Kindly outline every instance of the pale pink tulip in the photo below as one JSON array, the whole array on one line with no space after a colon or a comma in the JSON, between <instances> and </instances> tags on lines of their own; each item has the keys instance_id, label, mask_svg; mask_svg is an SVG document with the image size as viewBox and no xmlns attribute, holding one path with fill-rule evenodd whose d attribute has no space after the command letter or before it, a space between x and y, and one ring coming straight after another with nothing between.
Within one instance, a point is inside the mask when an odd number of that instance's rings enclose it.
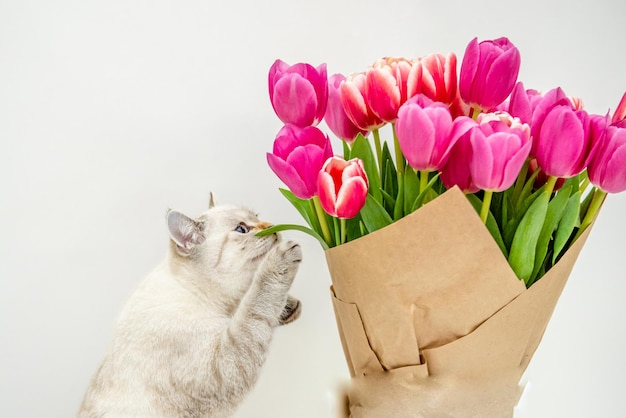
<instances>
[{"instance_id":1,"label":"pale pink tulip","mask_svg":"<svg viewBox=\"0 0 626 418\"><path fill-rule=\"evenodd\" d=\"M339 89L341 84L346 78L340 74L334 74L329 79L328 102L324 119L330 130L338 137L346 142L351 143L359 133L367 136L367 131L358 128L347 115L341 101Z\"/></svg>"},{"instance_id":2,"label":"pale pink tulip","mask_svg":"<svg viewBox=\"0 0 626 418\"><path fill-rule=\"evenodd\" d=\"M347 161L340 157L333 157L328 159L319 173L317 181L317 185L319 193L319 198L322 208L330 215L339 218L347 219L355 217L359 212L365 203L368 191L368 179L362 161L358 159L354 159Z\"/></svg>"}]
</instances>

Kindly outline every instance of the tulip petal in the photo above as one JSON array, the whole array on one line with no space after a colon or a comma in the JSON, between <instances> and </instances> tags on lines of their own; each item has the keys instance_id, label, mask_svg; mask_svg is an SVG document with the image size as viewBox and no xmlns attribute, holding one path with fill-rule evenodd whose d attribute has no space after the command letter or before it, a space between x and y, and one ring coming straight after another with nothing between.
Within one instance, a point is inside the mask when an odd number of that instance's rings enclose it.
<instances>
[{"instance_id":1,"label":"tulip petal","mask_svg":"<svg viewBox=\"0 0 626 418\"><path fill-rule=\"evenodd\" d=\"M291 191L295 196L301 199L309 199L312 195L304 182L293 166L290 165L275 155L267 152L267 160L268 164L272 170L277 176Z\"/></svg>"},{"instance_id":2,"label":"tulip petal","mask_svg":"<svg viewBox=\"0 0 626 418\"><path fill-rule=\"evenodd\" d=\"M585 133L581 122L572 109L565 106L557 106L548 114L543 122L539 138L537 142L536 156L539 167L549 176L564 177L570 177L579 173L585 167L579 167L578 162L581 160L583 148L582 143L585 138Z\"/></svg>"},{"instance_id":3,"label":"tulip petal","mask_svg":"<svg viewBox=\"0 0 626 418\"><path fill-rule=\"evenodd\" d=\"M362 177L351 177L344 182L338 193L336 205L338 217L347 219L355 217L364 205L365 203L368 188L366 183Z\"/></svg>"},{"instance_id":4,"label":"tulip petal","mask_svg":"<svg viewBox=\"0 0 626 418\"><path fill-rule=\"evenodd\" d=\"M335 183L331 175L324 171L320 171L317 181L318 193L319 200L321 205L325 212L332 216L337 216L335 209L336 203L337 198L335 188Z\"/></svg>"},{"instance_id":5,"label":"tulip petal","mask_svg":"<svg viewBox=\"0 0 626 418\"><path fill-rule=\"evenodd\" d=\"M290 74L286 74L275 83L272 104L274 109L280 120L286 123L291 123L300 126L308 126L313 124L314 118L318 104L316 92L313 86L309 81L298 74L294 73Z\"/></svg>"},{"instance_id":6,"label":"tulip petal","mask_svg":"<svg viewBox=\"0 0 626 418\"><path fill-rule=\"evenodd\" d=\"M504 101L511 92L517 80L520 66L520 55L517 48L511 48L499 56L493 61L485 79L485 90L483 97L482 108L492 109Z\"/></svg>"},{"instance_id":7,"label":"tulip petal","mask_svg":"<svg viewBox=\"0 0 626 418\"><path fill-rule=\"evenodd\" d=\"M459 76L459 90L461 98L467 103L472 103L473 93L473 84L477 71L480 58L480 52L478 40L475 36L468 44L464 53Z\"/></svg>"},{"instance_id":8,"label":"tulip petal","mask_svg":"<svg viewBox=\"0 0 626 418\"><path fill-rule=\"evenodd\" d=\"M384 121L389 122L395 121L400 103L401 96L397 81L392 73L383 69L372 69L366 73L366 96L367 102L370 108L378 117Z\"/></svg>"}]
</instances>

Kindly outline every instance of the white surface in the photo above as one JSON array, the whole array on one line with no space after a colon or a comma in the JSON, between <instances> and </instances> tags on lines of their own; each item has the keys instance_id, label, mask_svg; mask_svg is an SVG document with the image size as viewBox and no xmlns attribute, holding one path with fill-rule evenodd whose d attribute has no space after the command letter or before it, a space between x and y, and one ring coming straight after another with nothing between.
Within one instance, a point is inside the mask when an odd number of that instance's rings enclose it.
<instances>
[{"instance_id":1,"label":"white surface","mask_svg":"<svg viewBox=\"0 0 626 418\"><path fill-rule=\"evenodd\" d=\"M329 73L357 71L382 55L414 56L453 50L460 58L469 39L508 36L522 51L521 79L527 86L545 90L560 84L568 94L582 97L590 111L603 112L616 106L626 86L624 50L626 3L617 1L571 2L525 1L342 1L292 2L127 1L0 0L0 177L2 194L0 224L0 417L71 417L109 341L113 319L139 279L160 261L166 249L165 211L168 206L195 215L205 208L210 190L223 202L246 204L272 222L301 222L298 215L276 189L281 185L266 165L265 157L280 126L267 97L266 74L274 59L328 64ZM522 406L526 417L616 417L623 413L623 393L626 382L626 326L624 255L626 195L611 196L580 258L525 378L532 383ZM329 279L321 249L305 235L289 234L303 243L305 259L292 292L303 300L304 312L298 322L277 330L271 353L257 386L236 417L327 417L334 391L347 376L328 293Z\"/></svg>"}]
</instances>

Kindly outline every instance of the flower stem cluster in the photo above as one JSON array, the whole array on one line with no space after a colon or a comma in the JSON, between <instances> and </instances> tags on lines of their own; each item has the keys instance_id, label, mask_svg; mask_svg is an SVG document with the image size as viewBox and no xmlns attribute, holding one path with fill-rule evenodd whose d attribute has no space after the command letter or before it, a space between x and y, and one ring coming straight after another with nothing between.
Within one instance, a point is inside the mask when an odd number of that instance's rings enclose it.
<instances>
[{"instance_id":1,"label":"flower stem cluster","mask_svg":"<svg viewBox=\"0 0 626 418\"><path fill-rule=\"evenodd\" d=\"M433 54L417 58L384 57L364 70L345 76L337 73L327 78L326 63L316 67L302 62L291 66L278 59L271 67L268 78L271 103L279 119L286 124L275 138L273 152L266 155L269 165L288 188L280 191L298 210L309 226L279 225L262 233L270 233L289 228L305 231L317 238L325 249L353 240L386 226L416 210L454 186L463 191L520 279L530 286L557 262L567 249L594 220L608 193L626 191L626 93L612 116L588 114L579 98L568 97L559 86L545 93L526 88L517 78L521 63L519 49L505 37L480 42L475 38L467 45L458 75L456 54ZM317 126L322 120L342 144L342 157L333 153L330 139ZM381 138L383 127L389 128L389 137Z\"/></svg>"}]
</instances>

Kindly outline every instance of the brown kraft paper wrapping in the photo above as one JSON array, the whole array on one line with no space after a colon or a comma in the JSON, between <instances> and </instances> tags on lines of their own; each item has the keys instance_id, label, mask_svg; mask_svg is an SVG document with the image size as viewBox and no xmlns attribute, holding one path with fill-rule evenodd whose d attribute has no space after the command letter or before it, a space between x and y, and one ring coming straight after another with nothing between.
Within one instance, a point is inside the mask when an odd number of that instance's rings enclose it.
<instances>
[{"instance_id":1,"label":"brown kraft paper wrapping","mask_svg":"<svg viewBox=\"0 0 626 418\"><path fill-rule=\"evenodd\" d=\"M418 210L387 227L359 239L325 251L333 286L331 292L339 332L352 380L347 392L350 417L510 417L521 393L518 383L541 339L563 288L589 232L585 232L552 269L528 290L515 275L473 208L458 188L453 188Z\"/></svg>"}]
</instances>

